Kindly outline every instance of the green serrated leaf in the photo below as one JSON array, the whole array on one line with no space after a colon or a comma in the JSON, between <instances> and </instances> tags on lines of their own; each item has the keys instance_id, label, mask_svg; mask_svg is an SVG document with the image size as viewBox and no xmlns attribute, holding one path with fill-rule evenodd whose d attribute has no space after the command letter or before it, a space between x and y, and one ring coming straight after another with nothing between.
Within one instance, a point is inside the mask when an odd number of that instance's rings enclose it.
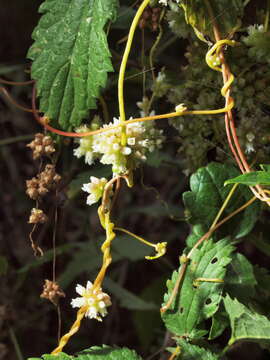
<instances>
[{"instance_id":1,"label":"green serrated leaf","mask_svg":"<svg viewBox=\"0 0 270 360\"><path fill-rule=\"evenodd\" d=\"M212 224L219 210L223 204L232 187L224 187L224 182L230 177L234 176L239 173L234 167L227 164L211 163L207 166L199 169L191 176L190 183L191 191L183 193L183 200L186 207L186 212L188 216L188 221L193 225L201 225L200 231L207 232ZM216 232L221 238L229 235L235 238L240 238L248 234L252 229L257 219L260 207L260 203L256 202L251 205L243 212L239 214L223 225L221 229ZM244 186L239 186L234 193L232 198L225 210L223 217L229 214L247 202L252 196L250 190ZM193 245L190 240L189 245Z\"/></svg>"},{"instance_id":2,"label":"green serrated leaf","mask_svg":"<svg viewBox=\"0 0 270 360\"><path fill-rule=\"evenodd\" d=\"M180 293L176 296L170 309L163 313L162 317L166 327L175 334L181 336L186 336L190 338L200 337L196 332L197 325L203 320L213 316L218 309L219 304L223 287L223 283L201 282L198 287L194 287L194 282L197 278L218 279L224 279L226 271L226 266L231 262L231 254L234 248L231 244L229 239L223 239L215 243L211 240L206 241L200 249L196 249L193 253L191 261L187 269ZM164 297L164 302L167 302L172 291L179 273L175 271L172 276L172 280L169 280L167 284L168 288L168 292Z\"/></svg>"},{"instance_id":3,"label":"green serrated leaf","mask_svg":"<svg viewBox=\"0 0 270 360\"><path fill-rule=\"evenodd\" d=\"M230 318L231 330L232 331L230 340L229 341L229 345L231 345L237 341L240 340L257 341L261 340L269 342L270 340L270 322L267 317L250 310L249 308L242 304L236 299L231 299L228 294L224 299L225 308Z\"/></svg>"},{"instance_id":4,"label":"green serrated leaf","mask_svg":"<svg viewBox=\"0 0 270 360\"><path fill-rule=\"evenodd\" d=\"M187 342L186 340L182 339L177 339L177 342L181 349L180 350L181 360L200 360L198 359L205 360L218 360L218 356L208 350L193 344Z\"/></svg>"},{"instance_id":5,"label":"green serrated leaf","mask_svg":"<svg viewBox=\"0 0 270 360\"><path fill-rule=\"evenodd\" d=\"M245 185L249 186L262 185L270 185L270 172L262 171L256 171L244 174L243 174L231 179L225 181L225 185L229 184L233 184L236 183Z\"/></svg>"},{"instance_id":6,"label":"green serrated leaf","mask_svg":"<svg viewBox=\"0 0 270 360\"><path fill-rule=\"evenodd\" d=\"M116 348L103 345L103 347L94 346L87 350L80 352L76 358L76 360L141 360L141 356L137 355L135 351L127 348Z\"/></svg>"},{"instance_id":7,"label":"green serrated leaf","mask_svg":"<svg viewBox=\"0 0 270 360\"><path fill-rule=\"evenodd\" d=\"M64 129L69 129L80 124L83 119L88 116L88 110L96 107L96 99L99 95L101 87L106 85L107 73L113 70L104 27L108 21L115 18L119 0L45 0L39 10L43 15L33 33L34 42L27 55L33 62L31 74L37 82L37 90L40 101L39 109L47 116Z\"/></svg>"},{"instance_id":8,"label":"green serrated leaf","mask_svg":"<svg viewBox=\"0 0 270 360\"><path fill-rule=\"evenodd\" d=\"M136 352L127 348L119 348L103 345L102 347L94 346L88 349L82 351L75 356L71 356L64 353L60 353L57 355L44 355L40 358L31 358L27 360L142 360L140 356L136 354Z\"/></svg>"},{"instance_id":9,"label":"green serrated leaf","mask_svg":"<svg viewBox=\"0 0 270 360\"><path fill-rule=\"evenodd\" d=\"M54 355L47 354L43 355L41 360L72 360L73 357L61 352L57 355L56 356Z\"/></svg>"},{"instance_id":10,"label":"green serrated leaf","mask_svg":"<svg viewBox=\"0 0 270 360\"><path fill-rule=\"evenodd\" d=\"M207 0L203 1L197 0L181 0L180 4L183 8L185 12L186 22L194 28L196 34L202 41L206 41L205 36L210 37L214 42L213 21L211 18L218 19L218 25L221 33L221 37L224 38L236 31L240 25L239 19L242 19L244 8L249 1L250 0L232 0L228 2L227 0Z\"/></svg>"},{"instance_id":11,"label":"green serrated leaf","mask_svg":"<svg viewBox=\"0 0 270 360\"><path fill-rule=\"evenodd\" d=\"M255 286L257 285L257 281L254 274L252 265L245 256L239 253L235 253L233 256L232 261L229 265L227 269L225 280L225 291L229 293L231 296L236 297L241 301L246 302L251 297L255 296Z\"/></svg>"}]
</instances>

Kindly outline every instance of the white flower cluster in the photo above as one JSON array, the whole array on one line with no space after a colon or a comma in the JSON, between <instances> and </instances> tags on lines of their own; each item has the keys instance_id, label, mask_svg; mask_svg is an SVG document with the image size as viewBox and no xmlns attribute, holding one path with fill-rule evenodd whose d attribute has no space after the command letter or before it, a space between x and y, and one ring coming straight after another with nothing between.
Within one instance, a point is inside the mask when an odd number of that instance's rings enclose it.
<instances>
[{"instance_id":1,"label":"white flower cluster","mask_svg":"<svg viewBox=\"0 0 270 360\"><path fill-rule=\"evenodd\" d=\"M97 202L101 198L103 194L104 188L107 182L107 180L106 178L102 178L100 179L96 177L92 176L90 178L90 183L84 184L83 185L82 190L90 194L87 198L87 204L90 205L91 205Z\"/></svg>"},{"instance_id":2,"label":"white flower cluster","mask_svg":"<svg viewBox=\"0 0 270 360\"><path fill-rule=\"evenodd\" d=\"M71 302L72 308L80 308L85 307L87 308L85 316L91 319L94 318L98 320L98 321L102 321L102 317L107 316L107 307L111 305L110 296L102 291L102 289L93 289L93 284L88 280L86 288L78 284L76 287L76 291L81 297L74 298Z\"/></svg>"},{"instance_id":3,"label":"white flower cluster","mask_svg":"<svg viewBox=\"0 0 270 360\"><path fill-rule=\"evenodd\" d=\"M168 4L168 0L159 0L159 3L165 6L169 5ZM181 0L176 0L177 3L181 2L179 1Z\"/></svg>"},{"instance_id":4,"label":"white flower cluster","mask_svg":"<svg viewBox=\"0 0 270 360\"><path fill-rule=\"evenodd\" d=\"M155 129L153 123L148 123L137 122L126 125L127 143L125 147L121 143L121 127L116 128L102 133L97 134L85 139L80 140L80 146L74 150L74 155L78 157L85 156L85 160L88 164L92 163L94 159L99 158L101 163L106 164L112 164L112 169L114 174L123 174L129 169L133 169L137 167L140 161L144 161L148 152L152 152L154 149L159 148L164 140L163 131ZM113 123L105 124L102 128L107 128L120 123L120 119L114 118ZM82 129L85 131L86 127ZM81 131L79 128L77 131Z\"/></svg>"},{"instance_id":5,"label":"white flower cluster","mask_svg":"<svg viewBox=\"0 0 270 360\"><path fill-rule=\"evenodd\" d=\"M93 151L91 151L93 142L93 136L82 137L79 141L80 146L75 149L74 150L74 155L79 158L83 157L84 155L85 159L85 163L91 165L98 156L97 154L93 153ZM83 125L76 129L76 132L79 133L87 132L98 129L101 123L99 116L95 116L91 124L91 128L85 125Z\"/></svg>"}]
</instances>

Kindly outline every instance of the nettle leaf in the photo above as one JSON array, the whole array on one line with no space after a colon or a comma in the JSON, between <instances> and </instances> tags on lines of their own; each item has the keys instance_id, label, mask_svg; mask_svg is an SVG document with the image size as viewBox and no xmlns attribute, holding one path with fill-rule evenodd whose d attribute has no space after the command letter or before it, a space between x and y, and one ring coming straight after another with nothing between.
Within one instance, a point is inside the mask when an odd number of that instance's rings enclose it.
<instances>
[{"instance_id":1,"label":"nettle leaf","mask_svg":"<svg viewBox=\"0 0 270 360\"><path fill-rule=\"evenodd\" d=\"M229 316L231 325L231 337L229 341L229 345L231 345L237 341L240 340L256 341L261 340L269 342L270 340L270 322L268 318L251 310L236 299L231 299L228 294L224 299L225 308Z\"/></svg>"},{"instance_id":2,"label":"nettle leaf","mask_svg":"<svg viewBox=\"0 0 270 360\"><path fill-rule=\"evenodd\" d=\"M76 359L77 360L142 360L142 358L138 355L137 355L135 351L127 348L116 348L108 346L104 346L102 347L94 346L87 350L85 350L79 353Z\"/></svg>"},{"instance_id":3,"label":"nettle leaf","mask_svg":"<svg viewBox=\"0 0 270 360\"><path fill-rule=\"evenodd\" d=\"M211 163L207 166L199 169L191 176L190 181L191 191L183 193L183 200L186 208L187 220L193 225L199 226L199 233L204 233L208 231L231 189L231 187L224 187L224 183L229 177L236 176L239 172L234 167L227 164ZM223 225L221 229L216 232L221 238L229 235L237 239L247 235L252 229L257 219L260 207L259 202L255 202L239 214ZM228 204L223 214L223 218L247 202L252 196L250 190L244 186L239 186L234 193L232 199ZM198 236L193 236L193 241L187 241L190 247L196 240Z\"/></svg>"},{"instance_id":4,"label":"nettle leaf","mask_svg":"<svg viewBox=\"0 0 270 360\"><path fill-rule=\"evenodd\" d=\"M232 260L227 269L225 280L225 291L232 296L237 298L241 301L245 302L251 297L255 296L255 286L257 285L257 281L255 277L252 264L249 262L245 256L239 253L234 253L232 259Z\"/></svg>"},{"instance_id":5,"label":"nettle leaf","mask_svg":"<svg viewBox=\"0 0 270 360\"><path fill-rule=\"evenodd\" d=\"M231 179L225 181L225 185L230 184L238 183L239 184L243 184L248 186L263 185L270 185L270 172L262 171L256 171L244 174L243 174Z\"/></svg>"},{"instance_id":6,"label":"nettle leaf","mask_svg":"<svg viewBox=\"0 0 270 360\"><path fill-rule=\"evenodd\" d=\"M193 344L189 343L183 339L176 340L178 344L181 348L181 353L180 351L181 356L181 360L197 360L201 359L206 360L218 360L218 356L208 350Z\"/></svg>"},{"instance_id":7,"label":"nettle leaf","mask_svg":"<svg viewBox=\"0 0 270 360\"><path fill-rule=\"evenodd\" d=\"M232 0L228 2L227 0L209 0L209 4L212 10L214 18L218 20L218 24L222 35L222 38L226 38L228 34L235 32L239 27L241 23L240 23L239 19L241 19L243 15L244 8L249 1L250 0ZM215 38L213 32L213 20L211 20L211 16L208 5L208 1L192 0L181 0L180 4L183 8L185 12L186 22L191 25L194 29L196 34L201 40L205 41L204 37L207 36L214 40Z\"/></svg>"},{"instance_id":8,"label":"nettle leaf","mask_svg":"<svg viewBox=\"0 0 270 360\"><path fill-rule=\"evenodd\" d=\"M113 71L105 32L104 28L108 21L115 18L119 0L45 0L39 10L43 15L33 33L34 42L28 53L28 57L33 60L31 75L37 82L37 92L40 99L39 109L63 128L68 129L80 125L81 121L88 115L88 110L96 107L96 99L99 95L101 87L106 86L107 72Z\"/></svg>"},{"instance_id":9,"label":"nettle leaf","mask_svg":"<svg viewBox=\"0 0 270 360\"><path fill-rule=\"evenodd\" d=\"M218 309L221 298L223 283L201 282L196 288L193 283L197 278L218 279L224 279L226 271L226 266L231 262L231 254L234 249L227 237L215 243L211 240L204 242L201 248L194 251L190 262L187 268L182 287L172 304L170 309L163 313L162 317L166 327L172 332L177 335L192 338L200 337L203 333L197 327L199 323L203 320L213 316ZM168 291L164 298L164 305L168 300L175 285L179 273L175 271L172 276L172 279L167 282Z\"/></svg>"},{"instance_id":10,"label":"nettle leaf","mask_svg":"<svg viewBox=\"0 0 270 360\"><path fill-rule=\"evenodd\" d=\"M31 358L27 360L142 360L142 358L136 354L136 352L127 348L115 348L104 345L102 347L94 346L81 352L74 356L71 356L64 353L61 353L57 355L44 355L40 358Z\"/></svg>"}]
</instances>

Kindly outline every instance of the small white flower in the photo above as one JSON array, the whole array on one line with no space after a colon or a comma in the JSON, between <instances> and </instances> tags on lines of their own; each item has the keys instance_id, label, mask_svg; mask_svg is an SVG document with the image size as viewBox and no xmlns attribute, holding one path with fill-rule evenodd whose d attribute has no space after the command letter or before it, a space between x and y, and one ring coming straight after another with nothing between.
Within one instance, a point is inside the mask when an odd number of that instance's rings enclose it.
<instances>
[{"instance_id":1,"label":"small white flower","mask_svg":"<svg viewBox=\"0 0 270 360\"><path fill-rule=\"evenodd\" d=\"M165 6L169 5L168 4L168 0L159 0L159 3Z\"/></svg>"},{"instance_id":2,"label":"small white flower","mask_svg":"<svg viewBox=\"0 0 270 360\"><path fill-rule=\"evenodd\" d=\"M127 144L131 146L135 145L136 141L135 137L129 137L127 140Z\"/></svg>"},{"instance_id":3,"label":"small white flower","mask_svg":"<svg viewBox=\"0 0 270 360\"><path fill-rule=\"evenodd\" d=\"M249 142L246 143L246 147L245 151L247 154L251 153L255 151L253 143Z\"/></svg>"},{"instance_id":4,"label":"small white flower","mask_svg":"<svg viewBox=\"0 0 270 360\"><path fill-rule=\"evenodd\" d=\"M130 155L132 151L131 148L127 147L124 147L122 150L122 154L126 155Z\"/></svg>"},{"instance_id":5,"label":"small white flower","mask_svg":"<svg viewBox=\"0 0 270 360\"><path fill-rule=\"evenodd\" d=\"M110 296L103 292L101 288L94 289L92 283L88 280L86 288L78 284L76 287L76 292L81 296L71 300L71 307L76 308L86 307L86 311L85 316L91 319L94 318L98 320L98 321L102 321L102 317L107 316L107 307L111 305Z\"/></svg>"},{"instance_id":6,"label":"small white flower","mask_svg":"<svg viewBox=\"0 0 270 360\"><path fill-rule=\"evenodd\" d=\"M83 184L82 189L84 191L90 194L87 198L87 204L90 205L91 205L99 201L103 194L104 188L107 182L107 180L106 178L102 178L100 179L96 177L92 176L90 178L90 183Z\"/></svg>"}]
</instances>

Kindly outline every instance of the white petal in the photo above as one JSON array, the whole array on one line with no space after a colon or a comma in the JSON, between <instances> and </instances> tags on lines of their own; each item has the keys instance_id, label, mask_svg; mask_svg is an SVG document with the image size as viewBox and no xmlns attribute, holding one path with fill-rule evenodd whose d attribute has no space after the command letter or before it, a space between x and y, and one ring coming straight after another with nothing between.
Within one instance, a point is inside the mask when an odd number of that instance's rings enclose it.
<instances>
[{"instance_id":1,"label":"white petal","mask_svg":"<svg viewBox=\"0 0 270 360\"><path fill-rule=\"evenodd\" d=\"M85 156L85 162L86 164L91 165L93 164L93 154L91 152L87 152Z\"/></svg>"},{"instance_id":2,"label":"white petal","mask_svg":"<svg viewBox=\"0 0 270 360\"><path fill-rule=\"evenodd\" d=\"M87 298L87 303L89 306L94 304L95 300L94 298L90 297L91 298Z\"/></svg>"},{"instance_id":3,"label":"white petal","mask_svg":"<svg viewBox=\"0 0 270 360\"><path fill-rule=\"evenodd\" d=\"M95 307L91 306L87 311L85 316L89 317L90 319L98 317L97 316L97 311Z\"/></svg>"},{"instance_id":4,"label":"white petal","mask_svg":"<svg viewBox=\"0 0 270 360\"><path fill-rule=\"evenodd\" d=\"M85 299L82 297L78 298L80 297L73 299L72 298L71 305L73 308L77 308L76 307L80 308L85 305Z\"/></svg>"},{"instance_id":5,"label":"white petal","mask_svg":"<svg viewBox=\"0 0 270 360\"><path fill-rule=\"evenodd\" d=\"M79 147L73 150L74 157L75 156L79 158L83 155L83 153L80 147Z\"/></svg>"},{"instance_id":6,"label":"white petal","mask_svg":"<svg viewBox=\"0 0 270 360\"><path fill-rule=\"evenodd\" d=\"M90 205L91 205L97 202L98 200L94 194L90 194L87 198L87 204Z\"/></svg>"},{"instance_id":7,"label":"white petal","mask_svg":"<svg viewBox=\"0 0 270 360\"><path fill-rule=\"evenodd\" d=\"M131 146L135 145L136 140L135 137L131 137L127 139L127 144Z\"/></svg>"},{"instance_id":8,"label":"white petal","mask_svg":"<svg viewBox=\"0 0 270 360\"><path fill-rule=\"evenodd\" d=\"M84 288L86 287L84 287L79 284L78 283L76 287L76 291L79 295L83 296L83 294L84 294L86 289Z\"/></svg>"},{"instance_id":9,"label":"white petal","mask_svg":"<svg viewBox=\"0 0 270 360\"><path fill-rule=\"evenodd\" d=\"M90 192L89 189L89 183L87 184L83 184L82 189L84 191L89 193Z\"/></svg>"},{"instance_id":10,"label":"white petal","mask_svg":"<svg viewBox=\"0 0 270 360\"><path fill-rule=\"evenodd\" d=\"M97 177L91 176L90 179L93 184L98 184L99 183L99 179Z\"/></svg>"},{"instance_id":11,"label":"white petal","mask_svg":"<svg viewBox=\"0 0 270 360\"><path fill-rule=\"evenodd\" d=\"M122 150L122 154L126 155L130 155L132 151L131 148L127 147L124 147Z\"/></svg>"},{"instance_id":12,"label":"white petal","mask_svg":"<svg viewBox=\"0 0 270 360\"><path fill-rule=\"evenodd\" d=\"M120 147L118 143L114 143L112 147L114 148L112 149L116 151L119 150Z\"/></svg>"},{"instance_id":13,"label":"white petal","mask_svg":"<svg viewBox=\"0 0 270 360\"><path fill-rule=\"evenodd\" d=\"M92 288L93 286L93 285L91 281L87 281L86 289L88 290Z\"/></svg>"},{"instance_id":14,"label":"white petal","mask_svg":"<svg viewBox=\"0 0 270 360\"><path fill-rule=\"evenodd\" d=\"M104 301L100 301L98 304L100 309L104 309L106 306L106 305Z\"/></svg>"}]
</instances>

